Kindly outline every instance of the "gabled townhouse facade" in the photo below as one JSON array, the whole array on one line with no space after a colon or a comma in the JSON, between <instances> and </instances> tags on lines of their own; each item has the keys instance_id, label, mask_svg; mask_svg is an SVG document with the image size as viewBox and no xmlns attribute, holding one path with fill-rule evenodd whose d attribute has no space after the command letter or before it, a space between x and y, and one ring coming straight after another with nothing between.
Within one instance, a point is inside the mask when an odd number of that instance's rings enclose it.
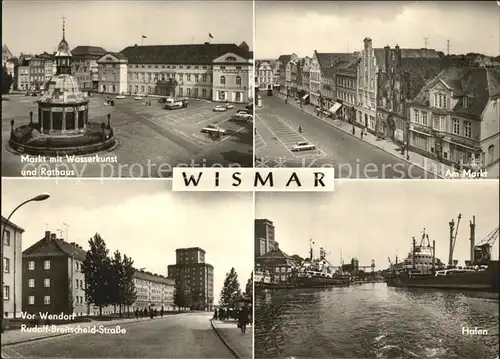
<instances>
[{"instance_id":1,"label":"gabled townhouse facade","mask_svg":"<svg viewBox=\"0 0 500 359\"><path fill-rule=\"evenodd\" d=\"M365 128L374 134L376 130L376 110L377 88L377 75L379 70L376 57L371 38L365 38L363 41L364 45L363 49L360 53L360 60L358 64L357 78L356 111L356 123L363 128Z\"/></svg>"},{"instance_id":2,"label":"gabled townhouse facade","mask_svg":"<svg viewBox=\"0 0 500 359\"><path fill-rule=\"evenodd\" d=\"M462 68L449 68L444 70L428 83L424 87L411 103L410 110L410 145L411 149L428 157L449 165L454 165L458 168L483 169L496 164L499 159L500 86L500 70L492 68L464 67Z\"/></svg>"},{"instance_id":3,"label":"gabled townhouse facade","mask_svg":"<svg viewBox=\"0 0 500 359\"><path fill-rule=\"evenodd\" d=\"M446 67L446 62L434 49L401 49L397 44L392 50L388 45L381 49L375 49L374 52L378 66L376 99L377 97L376 120L375 131L378 136L388 139L403 146L408 143L409 108L408 103L416 96L426 83L432 79Z\"/></svg>"},{"instance_id":4,"label":"gabled townhouse facade","mask_svg":"<svg viewBox=\"0 0 500 359\"><path fill-rule=\"evenodd\" d=\"M336 77L336 101L342 104L339 113L341 119L349 123L354 123L356 118L356 97L357 89L356 87L358 67L360 59L355 59L345 66L337 70Z\"/></svg>"}]
</instances>

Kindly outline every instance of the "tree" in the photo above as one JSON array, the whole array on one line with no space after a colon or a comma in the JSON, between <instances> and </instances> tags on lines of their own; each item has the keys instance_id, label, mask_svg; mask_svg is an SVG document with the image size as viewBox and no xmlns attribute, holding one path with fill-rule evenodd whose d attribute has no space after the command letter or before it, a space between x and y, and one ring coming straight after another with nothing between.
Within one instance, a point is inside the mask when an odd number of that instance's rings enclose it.
<instances>
[{"instance_id":1,"label":"tree","mask_svg":"<svg viewBox=\"0 0 500 359\"><path fill-rule=\"evenodd\" d=\"M85 276L85 280L86 286L85 291L87 302L99 307L99 315L102 316L102 307L111 304L111 288L110 284L112 281L111 275L112 273L111 262L108 256L108 250L104 241L97 232L89 241L89 245L90 249L87 251L86 258L83 264L83 272Z\"/></svg>"},{"instance_id":2,"label":"tree","mask_svg":"<svg viewBox=\"0 0 500 359\"><path fill-rule=\"evenodd\" d=\"M116 305L120 305L120 316L121 314L121 307L123 296L123 283L122 285L123 277L123 266L121 254L118 250L114 252L114 256L111 260L111 272L110 295L110 303L115 306L115 314L116 312Z\"/></svg>"},{"instance_id":3,"label":"tree","mask_svg":"<svg viewBox=\"0 0 500 359\"><path fill-rule=\"evenodd\" d=\"M223 287L220 294L220 304L224 306L231 306L235 304L241 297L241 292L237 274L233 266L230 271L226 276Z\"/></svg>"},{"instance_id":4,"label":"tree","mask_svg":"<svg viewBox=\"0 0 500 359\"><path fill-rule=\"evenodd\" d=\"M251 274L251 275L246 284L245 291L245 299L250 300L254 299L253 298L253 270Z\"/></svg>"},{"instance_id":5,"label":"tree","mask_svg":"<svg viewBox=\"0 0 500 359\"><path fill-rule=\"evenodd\" d=\"M9 93L13 80L13 79L12 75L8 74L5 67L2 67L2 94L6 94Z\"/></svg>"},{"instance_id":6,"label":"tree","mask_svg":"<svg viewBox=\"0 0 500 359\"><path fill-rule=\"evenodd\" d=\"M188 301L186 297L186 289L184 283L184 281L177 279L175 288L174 297L174 305L179 308L183 308L187 307L187 303Z\"/></svg>"},{"instance_id":7,"label":"tree","mask_svg":"<svg viewBox=\"0 0 500 359\"><path fill-rule=\"evenodd\" d=\"M122 264L122 273L123 277L121 282L122 286L121 290L122 292L122 304L128 306L132 305L136 301L137 297L134 281L135 268L133 266L134 261L126 255L124 254Z\"/></svg>"}]
</instances>

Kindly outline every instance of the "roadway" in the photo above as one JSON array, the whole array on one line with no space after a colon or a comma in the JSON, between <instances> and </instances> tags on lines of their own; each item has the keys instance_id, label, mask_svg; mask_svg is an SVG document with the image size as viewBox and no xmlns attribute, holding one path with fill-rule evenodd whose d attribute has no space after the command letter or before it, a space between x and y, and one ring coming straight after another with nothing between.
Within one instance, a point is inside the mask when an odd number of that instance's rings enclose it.
<instances>
[{"instance_id":1,"label":"roadway","mask_svg":"<svg viewBox=\"0 0 500 359\"><path fill-rule=\"evenodd\" d=\"M263 108L256 110L256 127L255 150L257 159L257 167L333 167L337 169L337 175L341 178L436 178L432 174L366 142L357 137L352 136L332 125L332 120L323 120L304 112L293 104L285 104L284 100L276 96L263 96ZM316 146L316 150L296 153L290 151L292 146L300 141L305 141ZM395 154L398 149L397 145L394 145ZM300 125L302 132L298 131Z\"/></svg>"},{"instance_id":2,"label":"roadway","mask_svg":"<svg viewBox=\"0 0 500 359\"><path fill-rule=\"evenodd\" d=\"M21 155L12 151L8 144L10 133L10 121L15 120L16 126L29 122L29 112L33 110L35 123L37 119L37 105L33 102L38 98L19 95L10 95L2 103L2 175L7 177L18 176L33 176L33 172L29 173L24 170L36 168L37 176L42 176L41 167L53 170L72 171L77 177L170 177L173 167L178 165L197 166L218 164L224 166L237 162L246 167L252 166L253 123L231 122L229 117L244 105L225 112L212 112L212 102L204 100L190 100L188 108L175 110L164 110L162 104L158 103L157 98L151 98L152 106L145 106L143 101L136 101L132 95L122 100L114 99L115 106L106 106L105 96L99 95L90 98L89 111L89 120L96 122L107 122L106 114L111 114L111 122L118 144L108 151L99 153L100 156L112 158L116 156L117 163L72 163L64 159L58 163L27 164L21 162ZM216 122L220 127L228 130L229 134L215 141L201 132L202 127Z\"/></svg>"},{"instance_id":3,"label":"roadway","mask_svg":"<svg viewBox=\"0 0 500 359\"><path fill-rule=\"evenodd\" d=\"M72 334L14 345L2 347L2 357L18 358L27 357L60 358L200 358L234 358L233 354L226 347L211 327L209 320L213 313L187 313L120 325L126 330L126 334Z\"/></svg>"}]
</instances>

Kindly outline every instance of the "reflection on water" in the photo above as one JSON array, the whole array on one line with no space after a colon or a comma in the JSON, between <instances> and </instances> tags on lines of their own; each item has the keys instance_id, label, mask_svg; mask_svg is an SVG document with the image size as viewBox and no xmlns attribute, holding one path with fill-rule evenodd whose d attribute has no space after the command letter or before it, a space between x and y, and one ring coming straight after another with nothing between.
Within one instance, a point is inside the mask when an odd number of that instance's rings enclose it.
<instances>
[{"instance_id":1,"label":"reflection on water","mask_svg":"<svg viewBox=\"0 0 500 359\"><path fill-rule=\"evenodd\" d=\"M261 291L255 293L255 358L283 358L287 357L302 358L441 358L496 359L499 351L499 310L498 295L470 294L413 289L389 288L383 283L344 288ZM486 329L489 335L462 335L463 327Z\"/></svg>"}]
</instances>

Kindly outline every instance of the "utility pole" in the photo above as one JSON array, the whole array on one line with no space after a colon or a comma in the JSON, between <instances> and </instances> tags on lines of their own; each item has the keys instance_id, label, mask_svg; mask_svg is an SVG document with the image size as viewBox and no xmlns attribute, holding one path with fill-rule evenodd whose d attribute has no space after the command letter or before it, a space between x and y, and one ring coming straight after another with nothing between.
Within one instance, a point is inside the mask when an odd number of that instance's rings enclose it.
<instances>
[{"instance_id":1,"label":"utility pole","mask_svg":"<svg viewBox=\"0 0 500 359\"><path fill-rule=\"evenodd\" d=\"M424 38L424 48L427 49L428 42L428 38L426 38L428 37Z\"/></svg>"},{"instance_id":2,"label":"utility pole","mask_svg":"<svg viewBox=\"0 0 500 359\"><path fill-rule=\"evenodd\" d=\"M447 55L450 55L450 40L447 40Z\"/></svg>"}]
</instances>

